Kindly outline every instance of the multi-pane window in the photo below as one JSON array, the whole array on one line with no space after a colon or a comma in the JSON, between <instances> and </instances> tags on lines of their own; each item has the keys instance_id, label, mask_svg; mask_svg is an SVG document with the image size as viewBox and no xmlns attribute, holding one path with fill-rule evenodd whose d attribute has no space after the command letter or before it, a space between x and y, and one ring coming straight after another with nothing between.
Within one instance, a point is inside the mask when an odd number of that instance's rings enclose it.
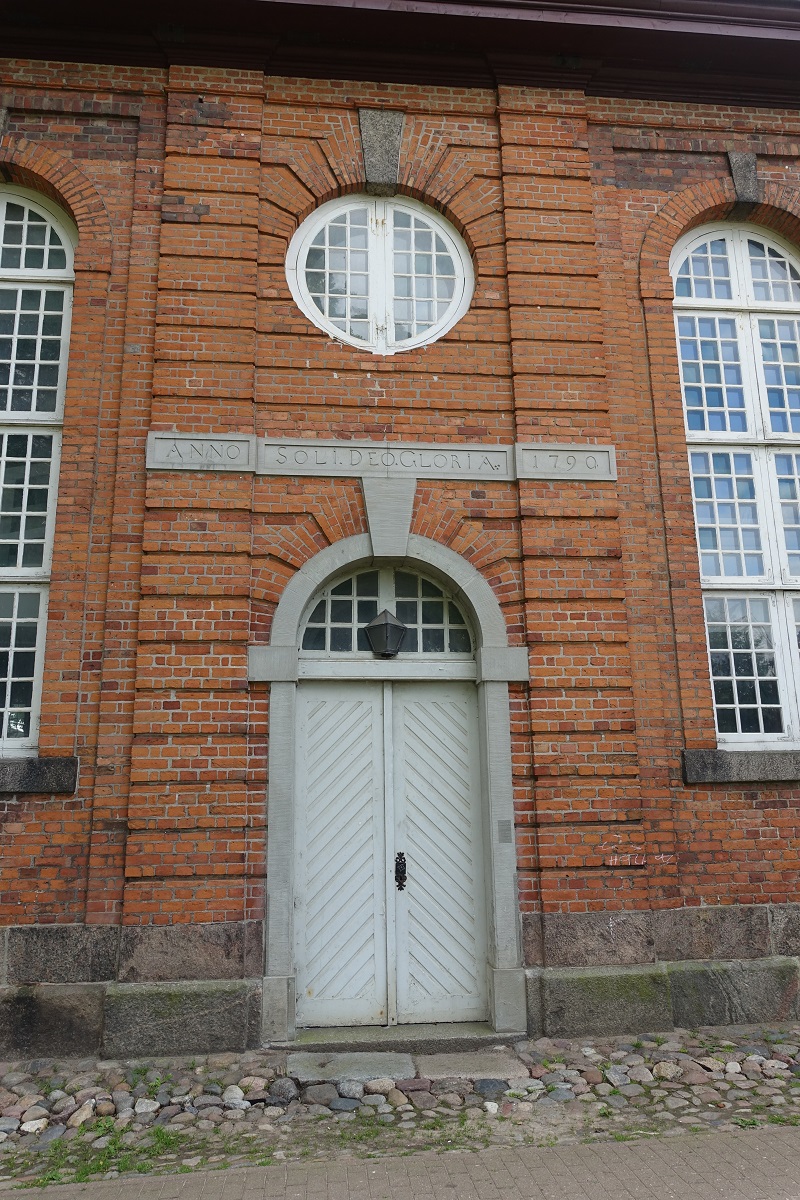
<instances>
[{"instance_id":1,"label":"multi-pane window","mask_svg":"<svg viewBox=\"0 0 800 1200\"><path fill-rule=\"evenodd\" d=\"M732 745L800 745L800 408L800 268L792 251L762 230L723 226L696 232L676 249L674 257L675 317L710 665L719 740Z\"/></svg>"},{"instance_id":2,"label":"multi-pane window","mask_svg":"<svg viewBox=\"0 0 800 1200\"><path fill-rule=\"evenodd\" d=\"M471 657L473 652L472 636L460 606L441 585L416 573L398 568L389 567L363 571L328 585L313 602L302 634L301 650L313 654L371 653L364 627L382 611L388 610L407 627L400 650L401 656L413 654Z\"/></svg>"},{"instance_id":3,"label":"multi-pane window","mask_svg":"<svg viewBox=\"0 0 800 1200\"><path fill-rule=\"evenodd\" d=\"M44 416L56 413L59 391L59 376L63 357L65 309L65 291L59 288L14 287L4 283L0 288L0 413L27 413Z\"/></svg>"},{"instance_id":4,"label":"multi-pane window","mask_svg":"<svg viewBox=\"0 0 800 1200\"><path fill-rule=\"evenodd\" d=\"M472 297L473 273L469 251L458 233L438 213L406 198L386 200L363 196L326 203L301 225L291 242L287 259L287 277L297 304L312 321L336 339L377 354L388 354L426 344L445 334L465 312Z\"/></svg>"},{"instance_id":5,"label":"multi-pane window","mask_svg":"<svg viewBox=\"0 0 800 1200\"><path fill-rule=\"evenodd\" d=\"M706 594L704 604L712 680L719 733L783 734L784 726L777 677L776 649L770 598L763 596Z\"/></svg>"},{"instance_id":6,"label":"multi-pane window","mask_svg":"<svg viewBox=\"0 0 800 1200\"><path fill-rule=\"evenodd\" d=\"M363 341L369 339L369 290L368 286L369 254L369 214L366 207L356 207L341 213L321 228L312 241L305 258L305 283L314 304L322 316L327 318L338 331Z\"/></svg>"},{"instance_id":7,"label":"multi-pane window","mask_svg":"<svg viewBox=\"0 0 800 1200\"><path fill-rule=\"evenodd\" d=\"M19 188L0 188L0 753L29 753L36 748L61 432L72 287L72 245L65 220L52 213L47 202Z\"/></svg>"},{"instance_id":8,"label":"multi-pane window","mask_svg":"<svg viewBox=\"0 0 800 1200\"><path fill-rule=\"evenodd\" d=\"M692 431L736 432L747 432L742 372L735 319L731 317L681 315L678 319L680 360L687 424Z\"/></svg>"},{"instance_id":9,"label":"multi-pane window","mask_svg":"<svg viewBox=\"0 0 800 1200\"><path fill-rule=\"evenodd\" d=\"M446 317L453 301L456 283L456 268L453 256L440 233L432 226L431 221L417 213L394 209L392 214L393 292L392 311L396 341L410 340L428 332Z\"/></svg>"},{"instance_id":10,"label":"multi-pane window","mask_svg":"<svg viewBox=\"0 0 800 1200\"><path fill-rule=\"evenodd\" d=\"M757 324L758 340L760 345L762 370L769 413L769 431L776 434L800 434L800 343L799 322L791 319L760 319Z\"/></svg>"}]
</instances>

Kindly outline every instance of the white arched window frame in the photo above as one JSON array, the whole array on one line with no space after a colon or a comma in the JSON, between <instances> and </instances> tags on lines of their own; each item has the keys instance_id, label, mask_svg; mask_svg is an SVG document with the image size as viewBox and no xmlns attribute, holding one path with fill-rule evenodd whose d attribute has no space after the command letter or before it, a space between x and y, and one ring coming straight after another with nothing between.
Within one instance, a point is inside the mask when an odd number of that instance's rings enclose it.
<instances>
[{"instance_id":1,"label":"white arched window frame","mask_svg":"<svg viewBox=\"0 0 800 1200\"><path fill-rule=\"evenodd\" d=\"M387 609L407 627L396 661L398 665L435 659L451 665L459 675L474 677L475 639L469 621L460 602L443 583L399 565L383 564L334 578L314 596L303 615L299 647L301 676L315 676L315 662L324 676L338 673L337 663L345 675L349 673L348 660L358 660L363 665L374 658L364 632L365 626L381 612ZM469 665L469 669L459 671L458 664Z\"/></svg>"},{"instance_id":2,"label":"white arched window frame","mask_svg":"<svg viewBox=\"0 0 800 1200\"><path fill-rule=\"evenodd\" d=\"M677 244L670 260L675 289L674 308L712 688L719 743L731 749L800 747L800 315L800 255L788 242L756 226L721 224L700 227Z\"/></svg>"},{"instance_id":3,"label":"white arched window frame","mask_svg":"<svg viewBox=\"0 0 800 1200\"><path fill-rule=\"evenodd\" d=\"M44 197L27 189L4 185L0 189L0 753L6 756L34 753L37 747L49 587L56 505L74 273L73 258L77 232L67 217Z\"/></svg>"},{"instance_id":4,"label":"white arched window frame","mask_svg":"<svg viewBox=\"0 0 800 1200\"><path fill-rule=\"evenodd\" d=\"M302 223L291 240L286 261L287 280L296 303L308 318L333 339L378 355L388 355L426 345L440 338L460 320L469 307L474 289L474 270L468 247L453 226L434 210L409 198L387 199L358 195L326 202Z\"/></svg>"}]
</instances>

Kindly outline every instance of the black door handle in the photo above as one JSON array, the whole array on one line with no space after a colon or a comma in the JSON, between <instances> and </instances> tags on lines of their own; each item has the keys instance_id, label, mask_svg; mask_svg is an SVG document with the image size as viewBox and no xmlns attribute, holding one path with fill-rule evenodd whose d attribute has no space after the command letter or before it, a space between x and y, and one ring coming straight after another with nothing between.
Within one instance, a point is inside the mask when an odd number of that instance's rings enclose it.
<instances>
[{"instance_id":1,"label":"black door handle","mask_svg":"<svg viewBox=\"0 0 800 1200\"><path fill-rule=\"evenodd\" d=\"M405 890L407 878L407 870L406 859L404 853L398 852L395 858L395 881L398 892Z\"/></svg>"}]
</instances>

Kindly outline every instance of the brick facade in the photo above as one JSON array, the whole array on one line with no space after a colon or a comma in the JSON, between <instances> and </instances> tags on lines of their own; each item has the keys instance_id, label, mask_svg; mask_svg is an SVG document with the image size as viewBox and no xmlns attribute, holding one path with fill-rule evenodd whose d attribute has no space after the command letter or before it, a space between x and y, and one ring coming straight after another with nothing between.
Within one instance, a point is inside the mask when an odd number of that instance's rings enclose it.
<instances>
[{"instance_id":1,"label":"brick facade","mask_svg":"<svg viewBox=\"0 0 800 1200\"><path fill-rule=\"evenodd\" d=\"M511 645L528 647L530 683L511 685L518 886L527 968L552 968L796 954L800 945L795 913L800 783L685 786L680 752L716 748L671 306L669 251L684 231L710 220L742 217L726 156L735 150L757 154L761 203L745 217L800 244L800 117L795 111L595 97L562 88L459 88L269 77L258 71L176 66L165 69L8 60L0 70L6 118L0 148L6 180L43 192L71 215L80 231L39 753L81 759L75 794L0 796L0 918L10 947L25 942L23 926L111 926L115 948L103 966L79 954L70 978L57 955L31 976L21 949L7 984L257 978L262 974L269 686L248 682L247 645L268 643L274 610L290 577L319 550L368 529L361 491L354 481L144 470L148 430L448 442L587 441L617 446L617 482L420 481L411 530L460 554L486 578L504 611ZM468 241L477 275L470 312L438 343L383 359L331 342L294 306L283 271L288 242L301 220L324 201L364 187L357 109L388 107L405 113L399 190L442 211Z\"/></svg>"}]
</instances>

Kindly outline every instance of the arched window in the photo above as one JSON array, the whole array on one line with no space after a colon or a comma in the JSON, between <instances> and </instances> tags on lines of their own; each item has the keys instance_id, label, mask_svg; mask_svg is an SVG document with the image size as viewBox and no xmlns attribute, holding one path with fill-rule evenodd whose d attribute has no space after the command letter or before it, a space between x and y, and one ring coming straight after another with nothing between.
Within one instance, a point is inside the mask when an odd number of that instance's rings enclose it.
<instances>
[{"instance_id":1,"label":"arched window","mask_svg":"<svg viewBox=\"0 0 800 1200\"><path fill-rule=\"evenodd\" d=\"M300 649L302 654L320 655L360 654L373 657L363 628L381 612L387 609L407 627L400 651L401 657L434 655L471 659L474 651L473 638L460 606L440 584L403 568L386 567L381 569L368 569L335 581L324 588L312 602L304 623Z\"/></svg>"},{"instance_id":2,"label":"arched window","mask_svg":"<svg viewBox=\"0 0 800 1200\"><path fill-rule=\"evenodd\" d=\"M0 192L0 750L6 754L30 752L37 744L48 588L52 550L73 274L73 238L68 221L42 198L21 188L1 187Z\"/></svg>"},{"instance_id":3,"label":"arched window","mask_svg":"<svg viewBox=\"0 0 800 1200\"><path fill-rule=\"evenodd\" d=\"M739 747L800 745L800 419L800 261L791 247L761 229L721 225L699 229L680 242L673 255L674 302L699 557L717 728L720 741Z\"/></svg>"},{"instance_id":4,"label":"arched window","mask_svg":"<svg viewBox=\"0 0 800 1200\"><path fill-rule=\"evenodd\" d=\"M286 265L288 281L296 302L312 322L338 340L384 355L420 346L438 339L464 315L471 301L474 283L472 264L468 249L457 231L436 212L412 200L350 197L325 203L300 226L290 244Z\"/></svg>"}]
</instances>

